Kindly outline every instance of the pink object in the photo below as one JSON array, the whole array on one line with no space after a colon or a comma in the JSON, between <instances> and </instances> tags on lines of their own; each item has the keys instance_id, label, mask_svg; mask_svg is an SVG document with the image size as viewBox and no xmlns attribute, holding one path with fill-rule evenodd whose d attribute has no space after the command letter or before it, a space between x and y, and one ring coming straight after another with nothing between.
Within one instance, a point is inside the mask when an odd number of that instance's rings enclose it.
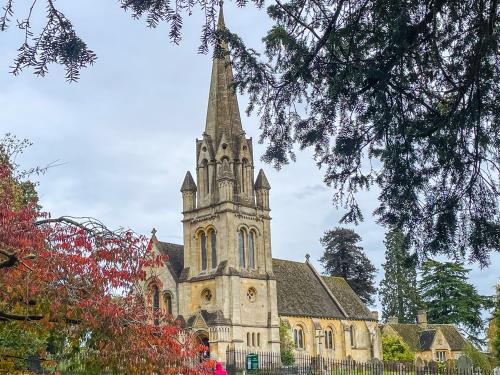
<instances>
[{"instance_id":1,"label":"pink object","mask_svg":"<svg viewBox=\"0 0 500 375\"><path fill-rule=\"evenodd\" d=\"M221 362L216 362L216 366L215 375L228 375L226 371L223 367Z\"/></svg>"}]
</instances>

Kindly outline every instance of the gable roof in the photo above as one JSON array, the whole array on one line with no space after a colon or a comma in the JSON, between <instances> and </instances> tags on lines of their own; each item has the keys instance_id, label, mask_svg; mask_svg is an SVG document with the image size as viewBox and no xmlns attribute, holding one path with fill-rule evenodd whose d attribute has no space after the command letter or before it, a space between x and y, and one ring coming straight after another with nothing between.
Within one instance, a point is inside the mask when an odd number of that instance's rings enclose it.
<instances>
[{"instance_id":1,"label":"gable roof","mask_svg":"<svg viewBox=\"0 0 500 375\"><path fill-rule=\"evenodd\" d=\"M422 351L429 350L434 339L436 331L440 330L449 345L451 350L456 351L461 351L467 346L467 342L453 324L427 324L391 323L387 323L385 326L391 327L403 340L409 347L413 351Z\"/></svg>"},{"instance_id":2,"label":"gable roof","mask_svg":"<svg viewBox=\"0 0 500 375\"><path fill-rule=\"evenodd\" d=\"M368 320L374 320L371 312L364 304L345 279L341 277L329 276L322 276L323 280L344 310L348 317L355 319Z\"/></svg>"},{"instance_id":3,"label":"gable roof","mask_svg":"<svg viewBox=\"0 0 500 375\"><path fill-rule=\"evenodd\" d=\"M168 257L167 261L167 265L169 265L174 275L178 280L180 276L184 267L184 263L183 246L181 245L166 242L158 241L156 243L159 251Z\"/></svg>"}]
</instances>

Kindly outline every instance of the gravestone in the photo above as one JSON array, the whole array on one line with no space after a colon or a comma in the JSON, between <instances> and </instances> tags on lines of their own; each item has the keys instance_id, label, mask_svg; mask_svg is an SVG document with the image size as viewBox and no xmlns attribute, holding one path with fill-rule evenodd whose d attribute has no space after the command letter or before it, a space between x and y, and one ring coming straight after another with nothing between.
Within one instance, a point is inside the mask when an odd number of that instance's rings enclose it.
<instances>
[{"instance_id":1,"label":"gravestone","mask_svg":"<svg viewBox=\"0 0 500 375\"><path fill-rule=\"evenodd\" d=\"M426 363L421 357L417 357L416 361L415 362L415 374L417 375L421 375L425 374L425 371Z\"/></svg>"},{"instance_id":2,"label":"gravestone","mask_svg":"<svg viewBox=\"0 0 500 375\"><path fill-rule=\"evenodd\" d=\"M370 370L370 375L382 375L382 363L379 359L375 358L369 362Z\"/></svg>"},{"instance_id":3,"label":"gravestone","mask_svg":"<svg viewBox=\"0 0 500 375\"><path fill-rule=\"evenodd\" d=\"M463 355L459 357L457 361L457 365L458 375L468 375L472 374L473 370L472 361L468 356L464 355Z\"/></svg>"}]
</instances>

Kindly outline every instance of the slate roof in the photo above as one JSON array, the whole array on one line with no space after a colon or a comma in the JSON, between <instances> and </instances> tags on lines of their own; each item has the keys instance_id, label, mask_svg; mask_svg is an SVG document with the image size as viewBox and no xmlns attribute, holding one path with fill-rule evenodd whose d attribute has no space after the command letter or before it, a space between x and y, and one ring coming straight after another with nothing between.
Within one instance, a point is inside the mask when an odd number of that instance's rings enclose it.
<instances>
[{"instance_id":1,"label":"slate roof","mask_svg":"<svg viewBox=\"0 0 500 375\"><path fill-rule=\"evenodd\" d=\"M278 314L286 316L308 316L318 318L337 318L344 319L344 315L325 289L321 284L318 278L307 264L298 262L277 259L273 259L273 272L277 281L277 294Z\"/></svg>"},{"instance_id":2,"label":"slate roof","mask_svg":"<svg viewBox=\"0 0 500 375\"><path fill-rule=\"evenodd\" d=\"M201 310L200 312L203 318L207 324L208 326L217 325L231 325L231 320L224 317L223 312L219 310L213 312L209 312L205 310ZM194 323L196 320L197 315L193 315L186 322L187 326L191 327Z\"/></svg>"},{"instance_id":3,"label":"slate roof","mask_svg":"<svg viewBox=\"0 0 500 375\"><path fill-rule=\"evenodd\" d=\"M419 342L420 346L420 350L427 351L425 350L430 350L436 334L436 330L435 329L433 330L429 330L421 331L420 334L420 338Z\"/></svg>"},{"instance_id":4,"label":"slate roof","mask_svg":"<svg viewBox=\"0 0 500 375\"><path fill-rule=\"evenodd\" d=\"M396 331L398 335L402 338L412 351L420 351L429 350L430 347L434 338L435 332L439 329L450 346L450 349L454 351L461 351L466 347L467 342L459 332L455 326L451 324L429 324L425 325L419 324L389 323L385 326L389 326Z\"/></svg>"},{"instance_id":5,"label":"slate roof","mask_svg":"<svg viewBox=\"0 0 500 375\"><path fill-rule=\"evenodd\" d=\"M322 276L323 280L344 310L349 317L352 318L364 320L368 319L371 320L373 319L371 312L364 304L345 279L341 277L327 276Z\"/></svg>"},{"instance_id":6,"label":"slate roof","mask_svg":"<svg viewBox=\"0 0 500 375\"><path fill-rule=\"evenodd\" d=\"M183 246L181 245L170 243L158 241L157 244L159 251L168 256L167 264L171 264L170 265L175 276L178 280L180 276L184 267L184 263Z\"/></svg>"}]
</instances>

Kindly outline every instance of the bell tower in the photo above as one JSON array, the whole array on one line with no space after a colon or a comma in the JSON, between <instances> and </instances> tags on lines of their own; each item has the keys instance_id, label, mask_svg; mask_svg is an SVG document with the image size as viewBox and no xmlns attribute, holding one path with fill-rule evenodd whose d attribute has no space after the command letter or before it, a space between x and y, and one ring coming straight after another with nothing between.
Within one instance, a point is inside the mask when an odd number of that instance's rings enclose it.
<instances>
[{"instance_id":1,"label":"bell tower","mask_svg":"<svg viewBox=\"0 0 500 375\"><path fill-rule=\"evenodd\" d=\"M232 86L233 76L229 54L213 60L205 129L201 138L196 140L196 178L188 171L181 188L183 204L184 264L179 286L181 315L185 317L202 316L210 332L209 337L211 351L212 355L221 358L227 347L272 351L279 351L279 323L277 311L276 283L272 269L269 196L270 186L262 168L254 180L254 160L252 139L247 137L242 127L237 98ZM217 25L219 29L225 29L222 4ZM228 46L223 44L223 49L228 52ZM213 321L208 317L216 317Z\"/></svg>"}]
</instances>

